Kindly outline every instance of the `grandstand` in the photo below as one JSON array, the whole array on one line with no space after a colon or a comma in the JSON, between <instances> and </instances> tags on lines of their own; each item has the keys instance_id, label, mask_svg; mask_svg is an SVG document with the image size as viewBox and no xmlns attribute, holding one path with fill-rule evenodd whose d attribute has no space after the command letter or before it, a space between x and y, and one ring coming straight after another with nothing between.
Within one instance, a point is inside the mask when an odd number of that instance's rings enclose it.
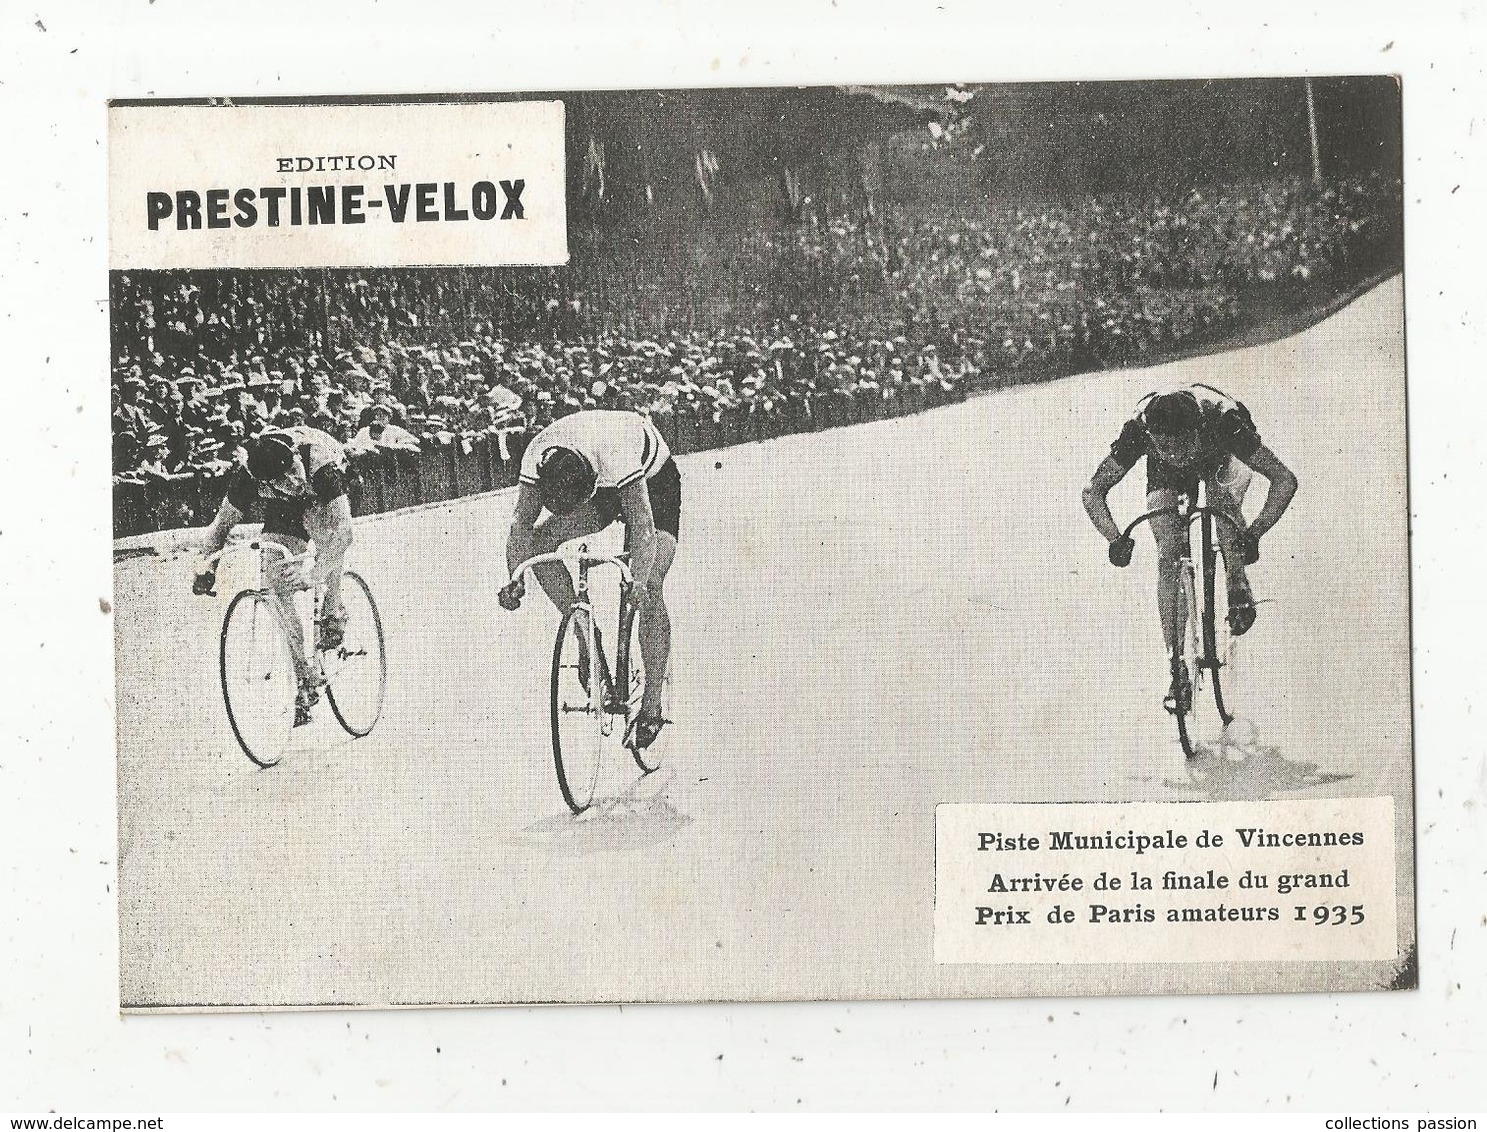
<instances>
[{"instance_id":1,"label":"grandstand","mask_svg":"<svg viewBox=\"0 0 1487 1132\"><path fill-rule=\"evenodd\" d=\"M1398 152L1376 144L1397 111L1397 92L1385 80L1319 82L1325 181L1312 183L1295 82L567 94L571 263L561 268L137 272L113 273L115 535L203 523L246 439L267 427L306 422L351 442L377 402L421 441L422 452L390 452L363 436L354 504L366 512L510 484L526 437L558 415L592 406L649 412L681 453L909 412L991 388L1192 352L1252 329L1258 312L1312 305L1402 264ZM1182 127L1159 146L1150 135L1179 120ZM1067 157L1050 160L1055 136Z\"/></svg>"}]
</instances>

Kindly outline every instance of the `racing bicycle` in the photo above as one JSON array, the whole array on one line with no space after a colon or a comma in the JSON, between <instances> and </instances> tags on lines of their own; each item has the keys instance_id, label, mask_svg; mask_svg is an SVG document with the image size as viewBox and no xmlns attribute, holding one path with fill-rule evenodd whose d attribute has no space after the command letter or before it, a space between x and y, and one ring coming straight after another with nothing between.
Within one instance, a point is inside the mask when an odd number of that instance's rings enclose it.
<instances>
[{"instance_id":1,"label":"racing bicycle","mask_svg":"<svg viewBox=\"0 0 1487 1132\"><path fill-rule=\"evenodd\" d=\"M274 601L270 573L276 562L303 580L295 587L294 607L310 664L339 725L355 739L370 734L381 716L386 692L387 666L381 617L368 585L355 571L342 570L341 599L347 615L343 640L332 648L322 648L315 630L325 597L326 580L304 581L315 577L313 549L300 554L272 538L260 538L247 544L258 556L258 585L238 592L230 601L222 623L219 651L221 689L229 723L242 752L260 769L275 766L287 752L293 727L298 682L292 657L289 635ZM221 553L208 560L215 565Z\"/></svg>"},{"instance_id":2,"label":"racing bicycle","mask_svg":"<svg viewBox=\"0 0 1487 1132\"><path fill-rule=\"evenodd\" d=\"M550 688L550 718L553 758L559 790L573 815L583 814L593 804L608 749L623 744L644 777L660 768L669 732L670 672L662 678L662 732L648 748L625 742L641 709L645 678L639 638L639 618L627 553L612 555L591 553L584 543L577 548L533 556L511 572L513 583L533 568L548 563L562 563L574 576L575 600L558 627L552 657ZM590 592L589 572L598 567L613 567L619 575L619 605L613 670L609 665L603 636L599 629Z\"/></svg>"},{"instance_id":3,"label":"racing bicycle","mask_svg":"<svg viewBox=\"0 0 1487 1132\"><path fill-rule=\"evenodd\" d=\"M1180 626L1179 647L1171 658L1172 692L1164 701L1164 708L1174 716L1182 749L1189 760L1195 757L1199 745L1220 740L1233 720L1232 699L1237 684L1239 640L1229 627L1226 578L1221 580L1217 525L1226 522L1241 539L1245 528L1234 515L1206 504L1204 485L1200 484L1197 496L1182 492L1174 505L1149 511L1136 518L1122 533L1128 539L1139 525L1161 516L1173 516L1183 529L1185 547L1178 561L1179 583L1174 592L1173 622ZM1211 714L1201 705L1206 685L1211 689L1215 713ZM1198 548L1194 553L1194 529Z\"/></svg>"}]
</instances>

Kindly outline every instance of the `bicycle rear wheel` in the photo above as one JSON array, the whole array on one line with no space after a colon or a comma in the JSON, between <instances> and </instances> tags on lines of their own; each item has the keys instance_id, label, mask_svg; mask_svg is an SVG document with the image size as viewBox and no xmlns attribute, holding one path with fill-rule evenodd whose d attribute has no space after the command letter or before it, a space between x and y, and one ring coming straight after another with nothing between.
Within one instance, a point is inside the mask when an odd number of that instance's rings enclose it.
<instances>
[{"instance_id":1,"label":"bicycle rear wheel","mask_svg":"<svg viewBox=\"0 0 1487 1132\"><path fill-rule=\"evenodd\" d=\"M582 621L576 618L576 608L571 608L561 620L554 646L551 675L551 726L554 762L558 784L565 802L575 815L583 813L592 803L597 786L602 759L606 723L601 704L604 689L596 688L593 697L586 686L593 678L581 663L581 635L585 632Z\"/></svg>"},{"instance_id":2,"label":"bicycle rear wheel","mask_svg":"<svg viewBox=\"0 0 1487 1132\"><path fill-rule=\"evenodd\" d=\"M627 726L640 714L645 683L645 675L639 625L640 617L638 613L630 619L629 668L626 696L625 718ZM671 674L669 667L663 678L661 700L661 714L666 723L651 745L644 748L629 748L633 759L643 772L648 774L658 769L664 760L666 749L669 745L671 712Z\"/></svg>"},{"instance_id":3,"label":"bicycle rear wheel","mask_svg":"<svg viewBox=\"0 0 1487 1132\"><path fill-rule=\"evenodd\" d=\"M288 640L268 597L261 591L243 590L234 597L224 616L219 643L219 669L224 705L233 734L245 755L260 768L272 767L280 761L287 750L293 727L295 700L298 684Z\"/></svg>"},{"instance_id":4,"label":"bicycle rear wheel","mask_svg":"<svg viewBox=\"0 0 1487 1132\"><path fill-rule=\"evenodd\" d=\"M369 734L379 719L385 699L387 670L383 630L379 612L366 582L355 572L347 570L342 573L341 597L346 613L345 633L341 645L320 654L327 687L327 698L337 720L350 735L358 738Z\"/></svg>"}]
</instances>

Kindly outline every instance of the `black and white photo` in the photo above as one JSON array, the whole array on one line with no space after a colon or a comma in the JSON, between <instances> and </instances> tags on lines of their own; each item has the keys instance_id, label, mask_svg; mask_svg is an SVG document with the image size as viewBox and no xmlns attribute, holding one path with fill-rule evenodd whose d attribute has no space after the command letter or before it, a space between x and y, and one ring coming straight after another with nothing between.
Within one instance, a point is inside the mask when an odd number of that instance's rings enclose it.
<instances>
[{"instance_id":1,"label":"black and white photo","mask_svg":"<svg viewBox=\"0 0 1487 1132\"><path fill-rule=\"evenodd\" d=\"M1416 977L1401 88L1383 77L607 91L280 101L115 101L110 270L121 1003L126 1011L563 1002L867 999L1399 989ZM1093 895L1105 853L1131 850L1122 897ZM213 134L211 147L171 150L180 121ZM1053 847L1069 884L1044 891L1045 858Z\"/></svg>"}]
</instances>

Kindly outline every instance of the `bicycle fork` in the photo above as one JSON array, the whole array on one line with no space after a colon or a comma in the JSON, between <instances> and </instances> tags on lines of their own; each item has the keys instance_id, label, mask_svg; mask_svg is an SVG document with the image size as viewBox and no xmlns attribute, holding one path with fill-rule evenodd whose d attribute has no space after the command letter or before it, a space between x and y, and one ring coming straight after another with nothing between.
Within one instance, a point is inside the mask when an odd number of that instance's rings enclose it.
<instances>
[{"instance_id":1,"label":"bicycle fork","mask_svg":"<svg viewBox=\"0 0 1487 1132\"><path fill-rule=\"evenodd\" d=\"M571 609L572 616L582 614L585 625L583 636L588 662L587 684L588 702L581 707L571 707L565 704L563 710L587 712L596 715L602 734L608 736L613 730L613 717L609 709L613 700L612 683L594 610L588 596L588 568L580 564L575 585L575 599ZM625 649L622 641L620 648Z\"/></svg>"},{"instance_id":2,"label":"bicycle fork","mask_svg":"<svg viewBox=\"0 0 1487 1132\"><path fill-rule=\"evenodd\" d=\"M1180 598L1176 612L1186 620L1177 635L1181 650L1171 658L1174 682L1181 679L1187 666L1191 664L1190 695L1195 697L1204 690L1204 673L1212 673L1216 705L1220 717L1226 725L1232 717L1223 700L1219 672L1231 660L1218 654L1215 611L1217 551L1211 518L1205 513L1200 520L1200 560L1203 573L1201 603L1198 590L1197 568L1190 554L1179 561ZM1175 713L1179 705L1172 704L1167 709Z\"/></svg>"},{"instance_id":3,"label":"bicycle fork","mask_svg":"<svg viewBox=\"0 0 1487 1132\"><path fill-rule=\"evenodd\" d=\"M1193 699L1201 688L1203 665L1198 648L1198 624L1194 569L1190 558L1183 557L1177 564L1178 575L1173 595L1173 634L1175 643L1169 658L1173 693L1164 699L1164 706L1170 714L1185 715L1191 711ZM1189 670L1189 658L1200 658L1194 672Z\"/></svg>"}]
</instances>

